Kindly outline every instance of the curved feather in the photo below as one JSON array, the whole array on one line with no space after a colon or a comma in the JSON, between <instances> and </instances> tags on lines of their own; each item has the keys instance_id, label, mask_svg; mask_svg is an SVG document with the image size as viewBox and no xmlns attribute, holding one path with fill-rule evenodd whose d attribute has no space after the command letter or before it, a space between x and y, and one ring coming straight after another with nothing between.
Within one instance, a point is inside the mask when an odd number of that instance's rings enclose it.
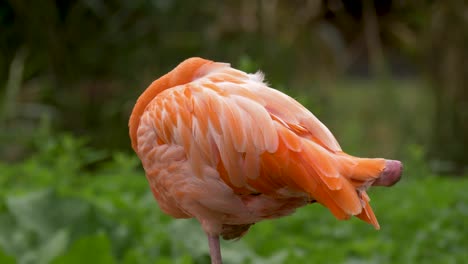
<instances>
[{"instance_id":1,"label":"curved feather","mask_svg":"<svg viewBox=\"0 0 468 264\"><path fill-rule=\"evenodd\" d=\"M249 224L256 219L253 215L268 217L286 214L276 210L283 207L277 205L268 207L266 201L260 213L256 211L259 203L252 203L247 216L239 208L247 204L242 195L265 194L259 200L269 197L278 201L293 199L296 206L304 203L295 201L315 200L327 207L338 219L346 219L354 215L378 227L378 223L368 203L369 199L364 190L378 177L385 165L383 159L361 159L344 154L332 134L313 114L289 96L270 88L264 83L261 74L247 74L232 68L227 64L216 63L196 58L193 62L184 62L173 71L153 83L137 102L130 121L130 130L132 145L142 159L150 181L165 185L170 184L160 179L161 169L153 173L153 162L166 169L173 166L174 170L180 169L180 179L186 183L185 191L194 193L204 208L195 212L193 200L178 201L185 195L181 188L153 187L157 200L172 204L165 206L167 212L171 206L181 207L171 215L190 215L217 219L216 212L226 212L225 207L231 203L230 213L245 217L243 224ZM172 148L178 149L177 158L183 155L184 163L168 163L175 154L171 153ZM157 162L152 158L162 146L167 146ZM193 187L213 180L205 185L205 194ZM147 146L149 130L153 133L153 146ZM214 192L226 198L213 200L210 192ZM290 212L289 208L284 207L285 212ZM230 189L225 189L219 181ZM234 207L240 210L233 213Z\"/></svg>"}]
</instances>

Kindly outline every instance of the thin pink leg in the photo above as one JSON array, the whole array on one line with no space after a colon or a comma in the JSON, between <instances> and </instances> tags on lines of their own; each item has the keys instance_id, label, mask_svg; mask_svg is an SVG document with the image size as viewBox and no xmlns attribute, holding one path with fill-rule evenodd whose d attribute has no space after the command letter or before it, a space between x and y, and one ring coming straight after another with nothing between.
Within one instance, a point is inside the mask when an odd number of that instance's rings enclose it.
<instances>
[{"instance_id":1,"label":"thin pink leg","mask_svg":"<svg viewBox=\"0 0 468 264\"><path fill-rule=\"evenodd\" d=\"M210 251L211 260L211 264L222 264L222 259L221 255L220 246L219 236L215 235L211 235L207 234L208 238L209 245Z\"/></svg>"}]
</instances>

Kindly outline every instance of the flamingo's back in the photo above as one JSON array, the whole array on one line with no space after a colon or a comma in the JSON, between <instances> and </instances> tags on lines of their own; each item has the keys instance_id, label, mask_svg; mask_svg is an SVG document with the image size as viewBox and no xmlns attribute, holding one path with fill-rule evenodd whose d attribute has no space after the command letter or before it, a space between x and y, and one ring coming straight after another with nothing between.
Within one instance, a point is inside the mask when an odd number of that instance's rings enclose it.
<instances>
[{"instance_id":1,"label":"flamingo's back","mask_svg":"<svg viewBox=\"0 0 468 264\"><path fill-rule=\"evenodd\" d=\"M227 64L193 58L184 62L168 74L155 81L140 97L134 109L129 123L132 145L141 159L154 194L162 210L175 217L196 217L207 232L222 234L230 238L242 235L249 225L266 218L274 218L292 213L298 207L316 201L327 207L339 219L346 219L354 215L379 228L378 223L370 206L366 190L383 173L386 163L384 159L365 159L353 157L344 153L330 131L311 113L292 98L267 86L261 74L249 74L233 69Z\"/></svg>"}]
</instances>

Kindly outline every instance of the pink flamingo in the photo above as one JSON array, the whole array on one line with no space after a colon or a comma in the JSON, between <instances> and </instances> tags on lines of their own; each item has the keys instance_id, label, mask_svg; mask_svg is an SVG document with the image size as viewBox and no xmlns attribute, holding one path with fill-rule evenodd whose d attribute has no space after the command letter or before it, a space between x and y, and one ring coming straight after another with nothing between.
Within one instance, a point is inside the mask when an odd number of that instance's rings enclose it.
<instances>
[{"instance_id":1,"label":"pink flamingo","mask_svg":"<svg viewBox=\"0 0 468 264\"><path fill-rule=\"evenodd\" d=\"M212 263L222 263L219 236L228 239L239 238L247 233L251 225L262 220L276 218L291 214L299 207L315 202L327 207L336 218L345 219L356 216L379 229L379 225L370 205L366 191L371 185L391 186L401 178L402 164L394 160L359 158L344 153L330 131L308 110L292 98L270 87L264 82L262 73L248 74L233 68L228 64L197 58L190 58L179 65L173 70L152 83L139 98L130 117L129 127L132 146L141 160L151 189L162 211L176 218L197 218L208 238Z\"/></svg>"}]
</instances>

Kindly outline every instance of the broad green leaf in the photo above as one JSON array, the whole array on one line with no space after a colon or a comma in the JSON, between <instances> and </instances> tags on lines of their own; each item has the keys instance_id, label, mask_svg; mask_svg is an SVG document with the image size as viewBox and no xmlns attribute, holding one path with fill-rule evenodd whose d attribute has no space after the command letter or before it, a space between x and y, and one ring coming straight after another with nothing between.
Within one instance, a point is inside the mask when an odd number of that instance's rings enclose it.
<instances>
[{"instance_id":1,"label":"broad green leaf","mask_svg":"<svg viewBox=\"0 0 468 264\"><path fill-rule=\"evenodd\" d=\"M90 263L109 264L116 263L113 256L110 242L108 238L105 234L97 234L83 237L77 240L65 254L55 259L51 264L77 264Z\"/></svg>"},{"instance_id":2,"label":"broad green leaf","mask_svg":"<svg viewBox=\"0 0 468 264\"><path fill-rule=\"evenodd\" d=\"M193 258L190 256L186 254L183 255L176 260L176 264L193 264L194 262Z\"/></svg>"},{"instance_id":3,"label":"broad green leaf","mask_svg":"<svg viewBox=\"0 0 468 264\"><path fill-rule=\"evenodd\" d=\"M68 244L69 238L69 233L65 230L61 230L57 232L40 247L37 253L38 258L36 263L48 263L56 257L64 252Z\"/></svg>"},{"instance_id":4,"label":"broad green leaf","mask_svg":"<svg viewBox=\"0 0 468 264\"><path fill-rule=\"evenodd\" d=\"M84 216L88 211L90 209L88 204L82 201L76 199L59 197L51 190L44 190L30 193L26 195L14 196L9 196L6 200L7 206L14 216L21 227L38 233L42 238L46 238L54 233L59 229L68 226L73 225L79 218Z\"/></svg>"},{"instance_id":5,"label":"broad green leaf","mask_svg":"<svg viewBox=\"0 0 468 264\"><path fill-rule=\"evenodd\" d=\"M173 258L167 257L162 257L158 258L155 262L155 264L172 264L175 262L171 259Z\"/></svg>"},{"instance_id":6,"label":"broad green leaf","mask_svg":"<svg viewBox=\"0 0 468 264\"><path fill-rule=\"evenodd\" d=\"M122 263L125 264L143 264L148 263L148 257L143 255L142 252L138 251L134 249L132 249L128 251L124 255Z\"/></svg>"},{"instance_id":7,"label":"broad green leaf","mask_svg":"<svg viewBox=\"0 0 468 264\"><path fill-rule=\"evenodd\" d=\"M0 247L0 263L5 264L14 264L16 263L15 258L4 253L1 249Z\"/></svg>"}]
</instances>

